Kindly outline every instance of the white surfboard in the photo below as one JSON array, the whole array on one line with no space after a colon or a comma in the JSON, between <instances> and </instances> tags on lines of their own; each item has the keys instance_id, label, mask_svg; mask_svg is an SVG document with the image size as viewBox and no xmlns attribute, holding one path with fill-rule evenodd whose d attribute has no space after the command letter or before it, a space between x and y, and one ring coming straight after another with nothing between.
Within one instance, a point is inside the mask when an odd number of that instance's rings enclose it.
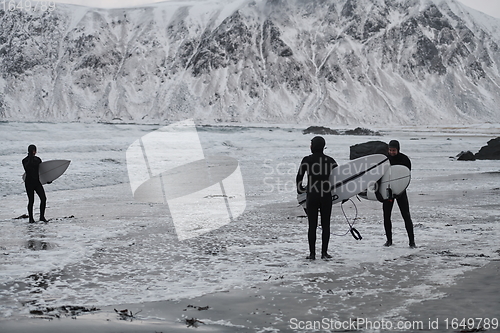
<instances>
[{"instance_id":1,"label":"white surfboard","mask_svg":"<svg viewBox=\"0 0 500 333\"><path fill-rule=\"evenodd\" d=\"M377 182L386 172L390 166L387 156L380 154L375 154L362 157L348 162L333 169L329 179L332 186L332 204L334 204L350 198L365 190ZM300 193L297 197L298 202L305 208L306 206L306 196Z\"/></svg>"},{"instance_id":2,"label":"white surfboard","mask_svg":"<svg viewBox=\"0 0 500 333\"><path fill-rule=\"evenodd\" d=\"M39 166L39 178L42 185L46 184L55 180L61 176L68 168L71 161L69 160L51 160L42 162ZM27 174L23 174L23 182L25 179Z\"/></svg>"},{"instance_id":3,"label":"white surfboard","mask_svg":"<svg viewBox=\"0 0 500 333\"><path fill-rule=\"evenodd\" d=\"M411 178L411 172L406 166L400 165L395 165L390 167L378 183L373 184L367 188L366 192L360 193L359 196L365 199L372 200L376 201L381 199L384 200L391 199L402 193L409 185ZM378 199L377 196L377 191L378 193Z\"/></svg>"},{"instance_id":4,"label":"white surfboard","mask_svg":"<svg viewBox=\"0 0 500 333\"><path fill-rule=\"evenodd\" d=\"M390 165L388 158L382 154L375 154L362 157L348 162L335 168L330 176L330 181L332 185L332 204L334 204L350 198L355 195L365 190L370 186L377 182L386 172Z\"/></svg>"}]
</instances>

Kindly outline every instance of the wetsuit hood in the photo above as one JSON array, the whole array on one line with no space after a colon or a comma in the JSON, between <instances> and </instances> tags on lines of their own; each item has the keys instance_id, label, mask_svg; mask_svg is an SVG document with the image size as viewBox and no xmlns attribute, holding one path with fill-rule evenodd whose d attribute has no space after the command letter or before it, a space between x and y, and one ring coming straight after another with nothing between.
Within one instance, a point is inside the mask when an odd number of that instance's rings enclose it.
<instances>
[{"instance_id":1,"label":"wetsuit hood","mask_svg":"<svg viewBox=\"0 0 500 333\"><path fill-rule=\"evenodd\" d=\"M29 145L28 148L28 154L30 155L34 155L34 154L37 150L36 146L32 144L33 145Z\"/></svg>"},{"instance_id":2,"label":"wetsuit hood","mask_svg":"<svg viewBox=\"0 0 500 333\"><path fill-rule=\"evenodd\" d=\"M314 153L322 153L326 143L324 138L320 136L315 136L311 141L311 152Z\"/></svg>"},{"instance_id":3,"label":"wetsuit hood","mask_svg":"<svg viewBox=\"0 0 500 333\"><path fill-rule=\"evenodd\" d=\"M395 140L391 140L388 145L389 148L396 148L398 151L399 153L400 149L400 145L399 141Z\"/></svg>"}]
</instances>

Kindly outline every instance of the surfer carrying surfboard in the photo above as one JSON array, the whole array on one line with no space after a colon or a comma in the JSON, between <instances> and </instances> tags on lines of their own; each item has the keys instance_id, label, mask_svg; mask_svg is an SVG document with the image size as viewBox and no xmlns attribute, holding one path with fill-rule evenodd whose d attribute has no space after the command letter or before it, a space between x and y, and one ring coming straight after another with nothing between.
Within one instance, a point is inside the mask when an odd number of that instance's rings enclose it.
<instances>
[{"instance_id":1,"label":"surfer carrying surfboard","mask_svg":"<svg viewBox=\"0 0 500 333\"><path fill-rule=\"evenodd\" d=\"M332 157L325 155L323 151L326 144L324 138L320 136L316 136L311 141L310 147L312 154L304 157L301 162L296 178L297 190L298 194L307 192L306 206L308 221L308 231L309 255L305 259L315 260L315 254L316 232L318 224L318 209L321 214L322 240L322 247L321 258L324 259L332 258L328 253L328 247L330 235L330 220L332 208L332 200L331 185L329 180L330 174L333 168L337 167L337 163ZM302 183L304 177L307 172L307 184L305 188Z\"/></svg>"},{"instance_id":2,"label":"surfer carrying surfboard","mask_svg":"<svg viewBox=\"0 0 500 333\"><path fill-rule=\"evenodd\" d=\"M36 192L40 199L40 221L47 222L45 217L46 201L46 195L43 187L40 181L39 176L39 167L42 162L40 158L36 156L37 149L35 145L30 145L28 148L28 156L23 159L22 162L26 175L25 182L25 186L28 198L28 206L29 222L34 223L33 211L34 201L35 200L34 196L35 192Z\"/></svg>"},{"instance_id":3,"label":"surfer carrying surfboard","mask_svg":"<svg viewBox=\"0 0 500 333\"><path fill-rule=\"evenodd\" d=\"M404 221L409 240L409 245L411 248L415 248L414 233L412 220L410 214L408 197L405 189L404 191L393 199L390 199L383 201L383 206L384 226L387 240L384 246L392 246L392 228L391 215L395 199L397 202ZM400 152L400 143L396 140L390 140L388 147L388 157L391 165L402 165L411 170L411 162L408 156Z\"/></svg>"}]
</instances>

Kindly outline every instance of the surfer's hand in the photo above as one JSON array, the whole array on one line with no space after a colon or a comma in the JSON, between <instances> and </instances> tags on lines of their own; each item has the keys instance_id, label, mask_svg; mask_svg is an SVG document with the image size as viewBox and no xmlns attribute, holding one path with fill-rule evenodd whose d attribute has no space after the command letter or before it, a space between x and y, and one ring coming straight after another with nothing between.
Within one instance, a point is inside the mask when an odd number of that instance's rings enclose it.
<instances>
[{"instance_id":1,"label":"surfer's hand","mask_svg":"<svg viewBox=\"0 0 500 333\"><path fill-rule=\"evenodd\" d=\"M304 186L300 185L298 185L297 189L297 193L300 194L306 192L306 188Z\"/></svg>"}]
</instances>

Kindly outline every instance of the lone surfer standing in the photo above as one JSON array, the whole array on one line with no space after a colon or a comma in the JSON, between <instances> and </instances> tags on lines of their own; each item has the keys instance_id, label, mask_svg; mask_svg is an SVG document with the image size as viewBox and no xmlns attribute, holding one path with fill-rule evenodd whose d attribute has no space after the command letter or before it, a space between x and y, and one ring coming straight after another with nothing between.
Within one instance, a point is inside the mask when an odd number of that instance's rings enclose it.
<instances>
[{"instance_id":1,"label":"lone surfer standing","mask_svg":"<svg viewBox=\"0 0 500 333\"><path fill-rule=\"evenodd\" d=\"M25 182L25 186L28 198L28 206L29 222L34 223L33 211L34 201L34 193L36 192L40 199L40 221L47 222L45 217L46 201L46 197L44 189L40 181L39 176L39 165L43 162L40 158L36 156L37 149L35 145L30 145L28 148L28 156L23 159L22 162L24 169L26 173Z\"/></svg>"},{"instance_id":2,"label":"lone surfer standing","mask_svg":"<svg viewBox=\"0 0 500 333\"><path fill-rule=\"evenodd\" d=\"M409 240L409 245L411 248L415 248L414 234L413 225L410 214L408 197L405 189L403 192L394 199L388 199L383 202L383 206L384 226L387 240L384 246L392 246L392 228L391 215L395 199L397 202L404 221ZM388 147L388 157L391 165L402 165L408 167L411 171L411 162L408 156L400 152L400 143L396 140L390 140Z\"/></svg>"},{"instance_id":3,"label":"lone surfer standing","mask_svg":"<svg viewBox=\"0 0 500 333\"><path fill-rule=\"evenodd\" d=\"M304 157L301 162L296 178L297 190L299 194L305 192L307 193L306 205L308 220L308 241L310 254L305 259L315 260L316 231L318 224L318 209L321 214L322 238L322 247L321 258L324 259L332 258L328 253L328 247L330 235L330 220L332 208L332 202L331 185L329 179L330 174L333 168L337 167L337 163L332 157L325 155L323 151L326 144L324 138L320 136L316 136L311 141L310 147L312 154ZM307 187L302 186L302 182L306 172L308 176L307 181Z\"/></svg>"}]
</instances>

